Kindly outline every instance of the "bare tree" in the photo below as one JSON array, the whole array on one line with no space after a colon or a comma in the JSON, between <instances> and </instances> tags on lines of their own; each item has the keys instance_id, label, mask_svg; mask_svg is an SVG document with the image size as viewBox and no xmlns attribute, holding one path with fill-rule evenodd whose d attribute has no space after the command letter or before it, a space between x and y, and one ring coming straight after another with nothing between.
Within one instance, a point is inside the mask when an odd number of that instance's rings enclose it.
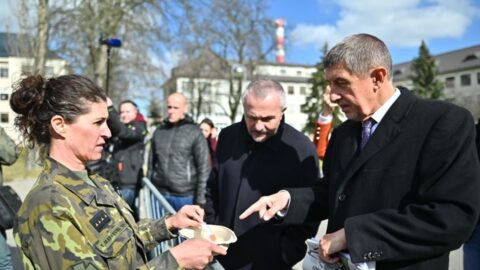
<instances>
[{"instance_id":1,"label":"bare tree","mask_svg":"<svg viewBox=\"0 0 480 270\"><path fill-rule=\"evenodd\" d=\"M231 122L235 121L238 111L244 80L251 78L258 63L265 61L265 57L274 47L274 25L273 20L266 16L266 6L264 0L212 0L203 2L204 5L198 5L194 7L197 14L187 13L188 21L184 24L182 29L185 34L180 35L179 42L186 55L185 62L190 64L191 78L216 78L226 80L228 84L228 89L224 89L228 92L228 116ZM215 57L213 66L210 61L205 64L192 59L199 56L194 51L211 52ZM206 105L216 105L218 102L206 100L199 95L196 101L198 106L202 107L197 103L202 103ZM208 66L209 74L200 74L205 73L204 68ZM194 9L186 9L187 12ZM192 71L196 68L197 72Z\"/></svg>"},{"instance_id":2,"label":"bare tree","mask_svg":"<svg viewBox=\"0 0 480 270\"><path fill-rule=\"evenodd\" d=\"M48 11L49 13L48 4L48 0L39 0L38 13L38 19L37 28L38 26L37 34L35 51L34 58L34 70L41 74L45 74L45 65L48 52L48 36L49 38L48 32L49 26Z\"/></svg>"},{"instance_id":3,"label":"bare tree","mask_svg":"<svg viewBox=\"0 0 480 270\"><path fill-rule=\"evenodd\" d=\"M213 45L213 49L224 59L225 69L228 70L229 92L229 99L228 101L230 112L229 116L232 122L235 121L240 103L241 94L243 90L243 83L244 79L251 78L258 63L263 62L267 53L273 49L274 39L274 25L273 20L267 17L265 0L235 0L231 1L221 0L215 0L212 7L215 11L215 16L210 17L210 32L216 42ZM240 73L238 67L242 69Z\"/></svg>"},{"instance_id":4,"label":"bare tree","mask_svg":"<svg viewBox=\"0 0 480 270\"><path fill-rule=\"evenodd\" d=\"M29 57L35 56L36 62L41 66L43 54L38 51L48 49L69 62L74 72L85 75L93 79L100 85L105 86L107 57L106 46L102 46L99 42L100 37L114 37L122 39L123 43L122 49L112 49L111 60L111 72L110 76L111 96L114 101L142 92L142 98L149 98L148 92L152 89L160 89L160 80L164 75L160 67L162 60L162 52L175 32L171 27L172 23L180 20L179 15L187 0L174 1L164 0L81 0L77 1L59 0L21 0L18 5L21 32L34 40L35 44L29 45ZM39 18L38 21L31 18Z\"/></svg>"}]
</instances>

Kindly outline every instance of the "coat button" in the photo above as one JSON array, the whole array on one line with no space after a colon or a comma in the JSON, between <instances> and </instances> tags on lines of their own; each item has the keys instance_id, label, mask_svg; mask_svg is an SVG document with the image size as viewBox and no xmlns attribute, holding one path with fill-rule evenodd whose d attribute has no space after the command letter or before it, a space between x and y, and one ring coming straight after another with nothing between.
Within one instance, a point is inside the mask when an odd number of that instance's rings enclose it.
<instances>
[{"instance_id":1,"label":"coat button","mask_svg":"<svg viewBox=\"0 0 480 270\"><path fill-rule=\"evenodd\" d=\"M346 194L341 194L338 196L338 200L340 201L344 201L346 198Z\"/></svg>"}]
</instances>

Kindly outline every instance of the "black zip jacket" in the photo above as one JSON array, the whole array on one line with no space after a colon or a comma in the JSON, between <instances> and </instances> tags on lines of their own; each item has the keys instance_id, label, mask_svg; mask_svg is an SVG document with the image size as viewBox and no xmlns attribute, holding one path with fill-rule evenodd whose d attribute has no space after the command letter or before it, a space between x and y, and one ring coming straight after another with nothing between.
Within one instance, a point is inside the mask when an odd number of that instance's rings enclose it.
<instances>
[{"instance_id":1,"label":"black zip jacket","mask_svg":"<svg viewBox=\"0 0 480 270\"><path fill-rule=\"evenodd\" d=\"M152 138L148 166L148 176L161 192L167 192L179 196L189 196L193 195L195 204L205 205L205 193L206 183L210 172L209 157L209 151L207 143L199 127L195 125L191 117L187 116L175 125L165 120L163 125L159 126L155 131Z\"/></svg>"}]
</instances>

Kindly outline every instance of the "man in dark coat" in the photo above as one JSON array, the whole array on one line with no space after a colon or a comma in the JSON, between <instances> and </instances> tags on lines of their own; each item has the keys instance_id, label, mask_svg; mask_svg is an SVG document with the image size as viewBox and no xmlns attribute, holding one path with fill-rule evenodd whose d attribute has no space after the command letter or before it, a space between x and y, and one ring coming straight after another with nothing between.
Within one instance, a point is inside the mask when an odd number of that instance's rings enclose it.
<instances>
[{"instance_id":1,"label":"man in dark coat","mask_svg":"<svg viewBox=\"0 0 480 270\"><path fill-rule=\"evenodd\" d=\"M346 38L330 50L324 58L326 77L331 87L331 100L339 105L349 119L332 132L323 167L325 176L319 187L283 191L260 199L242 214L242 218L258 211L262 219L269 220L278 210L287 208L288 212L283 221L287 224L328 218L327 234L320 241L319 256L323 261L331 263L339 261L338 252L349 253L353 263L374 262L377 270L391 269L414 270L447 270L450 251L458 248L471 234L479 216L480 204L480 168L474 141L475 133L472 115L464 109L448 103L417 98L406 89L393 87L391 57L384 43L376 37L366 34L358 34Z\"/></svg>"},{"instance_id":2,"label":"man in dark coat","mask_svg":"<svg viewBox=\"0 0 480 270\"><path fill-rule=\"evenodd\" d=\"M480 268L480 220L473 233L468 241L463 245L464 255L463 253L464 270L476 270ZM480 119L478 119L476 126L476 143L478 156L480 157Z\"/></svg>"},{"instance_id":3,"label":"man in dark coat","mask_svg":"<svg viewBox=\"0 0 480 270\"><path fill-rule=\"evenodd\" d=\"M120 113L119 115L113 106L108 106L109 114L107 123L112 133L112 137L108 142L106 151L109 169L106 178L119 188L122 195L131 208L135 211L135 202L143 174L144 152L145 145L144 141L147 133L146 122L142 114L138 110L137 104L130 100L126 100L121 102L119 106Z\"/></svg>"},{"instance_id":4,"label":"man in dark coat","mask_svg":"<svg viewBox=\"0 0 480 270\"><path fill-rule=\"evenodd\" d=\"M318 222L288 226L276 226L271 222L262 222L255 218L251 218L245 221L240 221L237 216L247 207L262 196L274 193L282 189L312 185L319 177L318 158L314 147L307 137L284 122L285 100L285 93L279 83L269 80L256 80L247 87L243 97L244 117L242 121L223 129L219 137L215 161L207 187L207 203L206 208L207 222L223 225L232 229L238 237L238 241L230 246L227 255L217 258L226 269L289 269L304 257L306 249L305 240L315 235L318 228Z\"/></svg>"}]
</instances>

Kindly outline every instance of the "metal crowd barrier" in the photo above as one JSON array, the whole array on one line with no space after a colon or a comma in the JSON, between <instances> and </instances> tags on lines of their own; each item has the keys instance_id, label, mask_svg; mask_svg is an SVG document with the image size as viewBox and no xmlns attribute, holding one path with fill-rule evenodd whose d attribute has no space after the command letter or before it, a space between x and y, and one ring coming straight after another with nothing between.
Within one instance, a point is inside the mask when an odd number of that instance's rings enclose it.
<instances>
[{"instance_id":1,"label":"metal crowd barrier","mask_svg":"<svg viewBox=\"0 0 480 270\"><path fill-rule=\"evenodd\" d=\"M168 214L175 214L176 212L173 208L168 202L165 198L151 182L148 178L144 177L142 180L144 184L144 188L141 189L139 196L139 210L140 218L158 219ZM180 243L183 240L179 237L173 239L161 242L151 253L152 256L156 256L164 252L170 248Z\"/></svg>"},{"instance_id":2,"label":"metal crowd barrier","mask_svg":"<svg viewBox=\"0 0 480 270\"><path fill-rule=\"evenodd\" d=\"M147 177L143 177L144 186L141 190L139 196L139 214L140 218L145 218L158 219L164 216L169 213L174 215L176 212L173 208L168 202L165 198L151 182ZM151 251L151 257L154 257L166 251L170 248L181 243L183 239L180 237L178 237L173 239L161 242L160 244ZM212 263L205 268L205 270L224 270L223 266L215 259Z\"/></svg>"}]
</instances>

